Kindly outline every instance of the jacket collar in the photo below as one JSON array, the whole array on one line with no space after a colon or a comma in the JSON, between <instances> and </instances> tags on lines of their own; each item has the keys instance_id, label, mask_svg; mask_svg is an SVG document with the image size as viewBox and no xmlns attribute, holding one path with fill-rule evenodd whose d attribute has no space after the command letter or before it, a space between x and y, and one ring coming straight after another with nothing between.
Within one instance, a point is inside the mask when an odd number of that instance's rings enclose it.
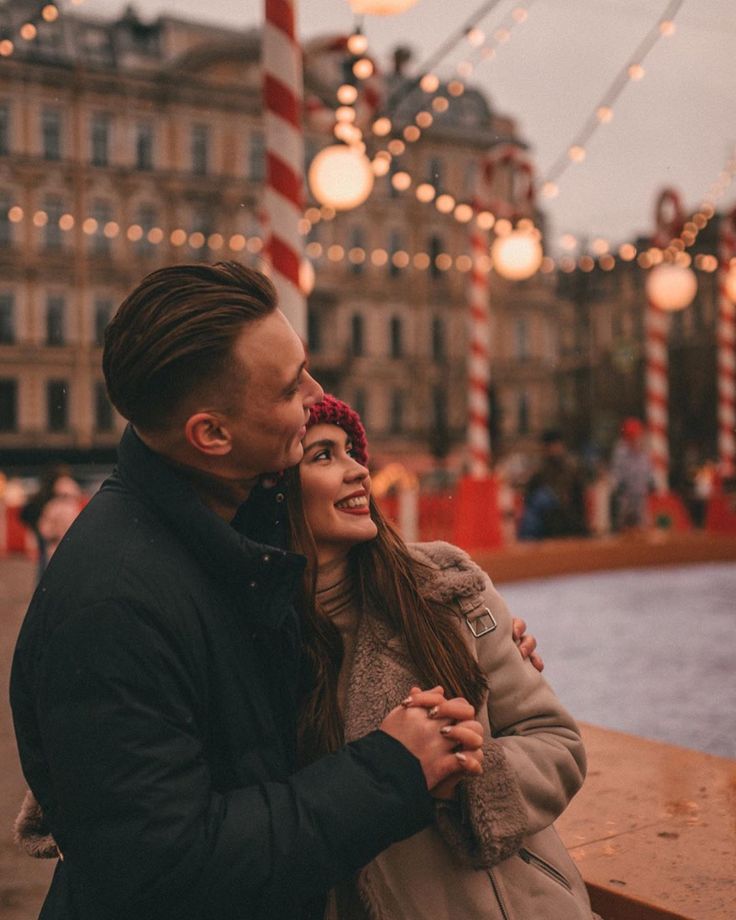
<instances>
[{"instance_id":1,"label":"jacket collar","mask_svg":"<svg viewBox=\"0 0 736 920\"><path fill-rule=\"evenodd\" d=\"M144 444L129 424L119 444L116 473L123 484L138 494L168 525L218 584L225 584L263 627L279 628L286 616L296 583L306 563L303 557L250 539L236 528L244 528L242 522L248 515L237 514L235 527L229 524L204 505L185 476ZM258 513L264 513L263 499L258 502Z\"/></svg>"}]
</instances>

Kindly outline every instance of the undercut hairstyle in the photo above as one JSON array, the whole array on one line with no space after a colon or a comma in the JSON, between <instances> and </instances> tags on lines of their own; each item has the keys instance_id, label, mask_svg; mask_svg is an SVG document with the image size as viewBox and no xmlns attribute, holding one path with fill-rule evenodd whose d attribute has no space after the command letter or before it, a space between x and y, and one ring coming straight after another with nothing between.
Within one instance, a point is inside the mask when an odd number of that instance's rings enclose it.
<instances>
[{"instance_id":1,"label":"undercut hairstyle","mask_svg":"<svg viewBox=\"0 0 736 920\"><path fill-rule=\"evenodd\" d=\"M233 383L244 383L243 371L234 363L233 346L245 325L267 316L277 307L277 295L272 282L262 273L233 261L223 261L213 264L184 264L165 267L148 274L122 303L105 331L103 369L110 400L121 415L143 430L161 430L174 423L177 411L191 398L215 396L220 400L233 390Z\"/></svg>"}]
</instances>

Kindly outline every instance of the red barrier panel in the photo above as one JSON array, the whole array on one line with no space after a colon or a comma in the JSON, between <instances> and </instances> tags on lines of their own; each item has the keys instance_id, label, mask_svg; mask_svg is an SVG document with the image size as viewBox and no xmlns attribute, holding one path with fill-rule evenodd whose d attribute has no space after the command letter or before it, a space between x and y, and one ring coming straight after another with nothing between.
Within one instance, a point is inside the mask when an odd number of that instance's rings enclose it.
<instances>
[{"instance_id":1,"label":"red barrier panel","mask_svg":"<svg viewBox=\"0 0 736 920\"><path fill-rule=\"evenodd\" d=\"M726 494L720 493L711 497L708 502L706 514L705 528L709 533L736 534L736 494Z\"/></svg>"},{"instance_id":2,"label":"red barrier panel","mask_svg":"<svg viewBox=\"0 0 736 920\"><path fill-rule=\"evenodd\" d=\"M498 500L498 480L494 475L483 478L462 477L459 482L456 500L456 513L452 541L463 549L470 551L499 548L504 544Z\"/></svg>"}]
</instances>

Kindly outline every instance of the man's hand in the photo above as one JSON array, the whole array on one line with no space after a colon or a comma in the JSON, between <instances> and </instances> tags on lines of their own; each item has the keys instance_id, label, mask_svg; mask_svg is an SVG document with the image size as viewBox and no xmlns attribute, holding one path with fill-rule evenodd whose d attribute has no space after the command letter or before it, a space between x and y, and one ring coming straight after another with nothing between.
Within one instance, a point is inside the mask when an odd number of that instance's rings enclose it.
<instances>
[{"instance_id":1,"label":"man's hand","mask_svg":"<svg viewBox=\"0 0 736 920\"><path fill-rule=\"evenodd\" d=\"M537 645L536 638L532 635L525 635L527 626L524 620L519 618L513 618L513 637L518 647L522 658L529 658L534 667L541 673L544 667L543 661L540 655L535 652Z\"/></svg>"},{"instance_id":2,"label":"man's hand","mask_svg":"<svg viewBox=\"0 0 736 920\"><path fill-rule=\"evenodd\" d=\"M398 740L420 761L428 789L433 792L439 784L451 777L455 777L455 784L465 774L475 775L482 772L481 762L482 754L477 756L483 743L482 728L474 719L475 714L472 706L462 698L445 699L443 688L438 687L426 692L413 687L409 697L387 715L379 728Z\"/></svg>"}]
</instances>

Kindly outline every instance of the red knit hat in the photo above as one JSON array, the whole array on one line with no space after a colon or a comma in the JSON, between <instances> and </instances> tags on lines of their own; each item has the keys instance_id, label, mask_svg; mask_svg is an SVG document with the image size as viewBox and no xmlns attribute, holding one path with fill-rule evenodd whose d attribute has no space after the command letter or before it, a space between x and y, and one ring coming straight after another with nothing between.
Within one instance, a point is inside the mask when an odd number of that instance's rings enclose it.
<instances>
[{"instance_id":1,"label":"red knit hat","mask_svg":"<svg viewBox=\"0 0 736 920\"><path fill-rule=\"evenodd\" d=\"M367 467L368 459L367 440L365 430L359 415L346 403L329 394L325 394L322 401L311 407L307 428L317 424L332 424L341 428L350 437L356 461Z\"/></svg>"},{"instance_id":2,"label":"red knit hat","mask_svg":"<svg viewBox=\"0 0 736 920\"><path fill-rule=\"evenodd\" d=\"M626 440L634 440L644 434L644 426L641 420L635 417L626 417L621 425L621 435Z\"/></svg>"}]
</instances>

